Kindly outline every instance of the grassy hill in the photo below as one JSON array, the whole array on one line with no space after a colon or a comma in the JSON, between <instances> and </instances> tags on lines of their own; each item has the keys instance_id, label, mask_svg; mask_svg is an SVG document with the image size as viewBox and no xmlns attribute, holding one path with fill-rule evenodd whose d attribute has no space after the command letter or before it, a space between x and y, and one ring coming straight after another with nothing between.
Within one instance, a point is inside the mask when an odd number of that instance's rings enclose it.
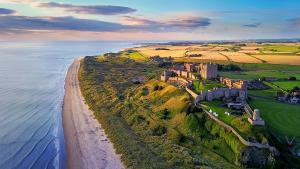
<instances>
[{"instance_id":1,"label":"grassy hill","mask_svg":"<svg viewBox=\"0 0 300 169\"><path fill-rule=\"evenodd\" d=\"M117 152L122 154L122 159L128 168L193 168L197 167L220 168L237 168L239 157L239 152L243 147L232 134L227 132L205 116L204 114L193 109L189 95L184 91L162 82L152 79L160 69L153 63L149 62L136 62L130 59L122 57L87 57L82 61L79 74L80 86L87 103L93 111L114 144ZM143 75L150 79L146 84L140 85L134 85L131 81L132 78Z\"/></svg>"},{"instance_id":2,"label":"grassy hill","mask_svg":"<svg viewBox=\"0 0 300 169\"><path fill-rule=\"evenodd\" d=\"M118 153L122 154L122 160L128 168L136 168L140 169L155 168L222 168L260 167L264 166L273 167L276 165L275 159L267 152L243 146L234 135L218 125L208 117L200 110L193 106L193 102L189 95L183 90L163 82L156 79L162 70L157 64L151 61L141 59L145 57L133 51L130 55L123 52L111 55L95 57L87 57L82 61L79 74L80 86L87 103L94 112L96 117L103 127L113 143ZM276 128L285 130L287 132L286 128L276 124L270 123L277 120L283 113L279 116L269 113L268 109L273 106L267 105L273 100L269 99L264 103L265 97L272 97L274 92L262 92L258 91L258 94L250 93L260 97L253 98L250 104L262 110L262 115L266 122ZM263 138L246 123L246 120L242 118L238 121L224 117L225 122L237 128L242 135L256 137L260 141L268 138ZM248 72L253 71L268 71L275 67L274 71L280 71L282 65L252 64L242 64L238 65ZM138 76L144 76L149 80L143 84L133 84L132 79ZM258 165L251 167L252 161L257 159ZM298 68L289 66L290 71L298 71ZM214 109L217 102L211 102L210 107ZM264 164L260 164L261 159L265 160ZM220 112L222 112L226 110L214 110ZM282 162L283 167L287 162ZM249 74L250 77L255 74ZM293 128L297 127L289 126Z\"/></svg>"}]
</instances>

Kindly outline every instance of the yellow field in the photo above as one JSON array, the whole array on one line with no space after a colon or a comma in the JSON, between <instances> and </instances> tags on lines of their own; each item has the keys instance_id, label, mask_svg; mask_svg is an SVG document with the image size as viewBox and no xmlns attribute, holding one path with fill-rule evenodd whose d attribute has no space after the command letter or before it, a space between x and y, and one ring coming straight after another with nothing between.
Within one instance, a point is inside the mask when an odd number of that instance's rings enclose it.
<instances>
[{"instance_id":1,"label":"yellow field","mask_svg":"<svg viewBox=\"0 0 300 169\"><path fill-rule=\"evenodd\" d=\"M224 55L225 55L231 59L232 61L237 62L255 63L261 63L261 61L244 53L234 52L220 52Z\"/></svg>"},{"instance_id":2,"label":"yellow field","mask_svg":"<svg viewBox=\"0 0 300 169\"><path fill-rule=\"evenodd\" d=\"M133 48L133 49L138 51L142 54L149 57L158 55L162 57L168 57L170 56L176 58L187 58L201 60L210 60L229 61L245 63L261 63L265 61L272 64L283 64L300 65L300 52L297 51L297 47L300 51L300 43L261 43L263 44L255 43L246 43L246 46L237 44L203 44L181 45L155 45L139 47ZM265 50L265 47L275 46L275 50ZM201 54L201 56L193 57L192 54ZM158 48L164 48L169 50L155 50ZM291 48L286 46L294 46ZM299 52L296 54L294 53Z\"/></svg>"},{"instance_id":3,"label":"yellow field","mask_svg":"<svg viewBox=\"0 0 300 169\"><path fill-rule=\"evenodd\" d=\"M154 56L158 55L162 57L170 57L168 56L175 57L184 57L187 50L188 46L169 46L166 45L162 46L152 46L146 47L134 48L134 50L137 50L143 54L150 56ZM166 48L170 50L156 50L156 48Z\"/></svg>"},{"instance_id":4,"label":"yellow field","mask_svg":"<svg viewBox=\"0 0 300 169\"><path fill-rule=\"evenodd\" d=\"M296 65L300 65L300 56L298 55L253 55L256 57L260 59L262 59L268 62L268 63L275 64L285 64Z\"/></svg>"},{"instance_id":5,"label":"yellow field","mask_svg":"<svg viewBox=\"0 0 300 169\"><path fill-rule=\"evenodd\" d=\"M188 55L196 54L200 54L203 56L199 57L190 57L190 58L202 60L216 60L227 61L227 58L219 53L220 52L206 51L191 51L193 52L188 52Z\"/></svg>"},{"instance_id":6,"label":"yellow field","mask_svg":"<svg viewBox=\"0 0 300 169\"><path fill-rule=\"evenodd\" d=\"M241 50L238 52L243 53L256 54L260 53L260 51L256 50Z\"/></svg>"}]
</instances>

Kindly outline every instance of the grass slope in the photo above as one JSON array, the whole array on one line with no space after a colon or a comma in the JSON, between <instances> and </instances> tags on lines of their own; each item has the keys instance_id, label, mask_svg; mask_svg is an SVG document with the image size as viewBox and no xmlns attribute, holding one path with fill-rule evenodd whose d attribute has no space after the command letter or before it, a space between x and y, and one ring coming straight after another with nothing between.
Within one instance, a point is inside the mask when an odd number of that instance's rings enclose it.
<instances>
[{"instance_id":1,"label":"grass slope","mask_svg":"<svg viewBox=\"0 0 300 169\"><path fill-rule=\"evenodd\" d=\"M117 152L122 154L122 160L128 168L148 169L149 168L216 168L236 168L235 163L240 150L241 146L233 134L227 132L210 120L202 113L188 113L190 108L190 100L188 95L181 90L161 82L154 80L150 80L146 85L133 85L131 81L132 78L143 75L151 79L160 69L150 62L137 62L127 58L121 57L86 57L81 64L79 75L81 89L87 103L94 112L96 117L103 127L111 140L114 144Z\"/></svg>"}]
</instances>

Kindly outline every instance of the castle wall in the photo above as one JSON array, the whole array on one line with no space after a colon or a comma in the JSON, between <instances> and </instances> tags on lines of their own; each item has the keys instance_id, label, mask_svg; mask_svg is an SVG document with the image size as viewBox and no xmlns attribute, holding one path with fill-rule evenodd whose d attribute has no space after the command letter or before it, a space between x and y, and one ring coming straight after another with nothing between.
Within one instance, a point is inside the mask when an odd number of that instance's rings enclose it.
<instances>
[{"instance_id":1,"label":"castle wall","mask_svg":"<svg viewBox=\"0 0 300 169\"><path fill-rule=\"evenodd\" d=\"M235 97L239 97L243 100L247 99L246 98L246 93L242 89L238 89L222 88L218 88L208 91L206 91L202 90L199 95L198 97L199 101L203 101L205 100L210 101L223 98Z\"/></svg>"}]
</instances>

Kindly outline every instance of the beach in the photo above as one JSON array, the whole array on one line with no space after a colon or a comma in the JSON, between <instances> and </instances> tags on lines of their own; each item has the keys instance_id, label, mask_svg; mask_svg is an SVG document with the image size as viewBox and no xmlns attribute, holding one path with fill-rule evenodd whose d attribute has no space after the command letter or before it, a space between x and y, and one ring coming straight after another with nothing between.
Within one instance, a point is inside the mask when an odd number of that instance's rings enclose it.
<instances>
[{"instance_id":1,"label":"beach","mask_svg":"<svg viewBox=\"0 0 300 169\"><path fill-rule=\"evenodd\" d=\"M65 81L65 92L62 117L64 132L65 142L67 158L67 169L118 169L125 168L122 163L119 155L117 155L114 149L113 145L109 140L103 129L93 114L93 113L86 104L80 90L78 78L78 72L80 65L80 59L76 59L69 68L67 74Z\"/></svg>"}]
</instances>

